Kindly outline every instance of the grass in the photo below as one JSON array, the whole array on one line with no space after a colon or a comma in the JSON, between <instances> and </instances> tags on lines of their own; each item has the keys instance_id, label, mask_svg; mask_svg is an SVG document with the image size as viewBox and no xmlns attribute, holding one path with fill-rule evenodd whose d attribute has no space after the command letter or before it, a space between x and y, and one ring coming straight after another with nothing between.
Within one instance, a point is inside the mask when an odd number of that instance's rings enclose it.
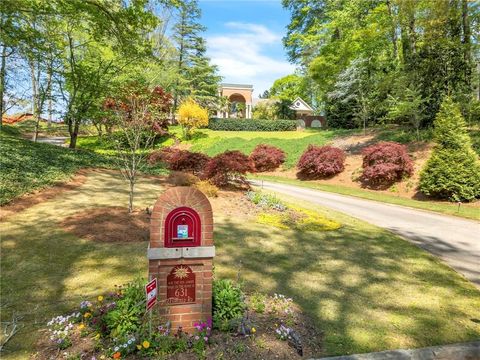
<instances>
[{"instance_id":1,"label":"grass","mask_svg":"<svg viewBox=\"0 0 480 360\"><path fill-rule=\"evenodd\" d=\"M282 196L285 201L313 210L344 225L339 230L324 232L304 232L280 229L245 219L215 212L216 276L234 279L239 273L246 290L272 294L279 293L292 297L315 322L324 335L324 352L318 356L345 354L399 348L411 348L479 339L478 310L480 306L480 291L458 274L432 256L389 232L338 213ZM14 215L2 223L2 260L1 265L2 321L8 320L13 312L23 315L21 331L8 345L2 359L25 359L30 357L40 328L54 315L69 312L83 300L113 289L115 285L147 274L146 243L96 243L78 238L62 230L59 225L63 218L77 212L104 206L127 206L127 186L119 175L95 172L88 175L86 183L80 187ZM163 187L154 178L139 183L136 206L141 209L152 204Z\"/></svg>"},{"instance_id":2,"label":"grass","mask_svg":"<svg viewBox=\"0 0 480 360\"><path fill-rule=\"evenodd\" d=\"M469 219L480 220L480 208L471 204L464 203L459 206L455 203L430 201L422 201L386 194L381 192L377 192L373 190L360 189L336 184L323 184L318 182L308 181L304 181L277 176L257 175L252 175L251 178L260 180L264 180L287 184L326 191L346 195L393 204L442 213L444 214L457 216Z\"/></svg>"},{"instance_id":3,"label":"grass","mask_svg":"<svg viewBox=\"0 0 480 360\"><path fill-rule=\"evenodd\" d=\"M111 160L93 153L72 150L48 144L36 143L16 137L5 134L3 129L0 135L0 151L2 155L0 159L0 206L21 195L53 184L60 181L64 181L70 178L72 174L81 168L90 167L103 167L112 165ZM12 129L6 132L12 134Z\"/></svg>"},{"instance_id":4,"label":"grass","mask_svg":"<svg viewBox=\"0 0 480 360\"><path fill-rule=\"evenodd\" d=\"M43 143L36 143L17 137L19 131L13 127L4 127L0 133L0 151L2 155L0 159L0 205L6 204L18 196L67 180L77 171L82 168L103 167L114 168L116 163L110 154L99 154L90 151L74 150ZM165 175L165 170L159 166L147 166L144 170L147 174Z\"/></svg>"},{"instance_id":5,"label":"grass","mask_svg":"<svg viewBox=\"0 0 480 360\"><path fill-rule=\"evenodd\" d=\"M45 121L39 121L39 132L40 136L62 136L69 137L68 125L63 123L56 123L52 122L50 125ZM35 120L25 120L8 126L18 129L25 136L30 136L34 133L35 129ZM85 125L85 124L80 127L80 134L83 135L93 134L97 131L93 125Z\"/></svg>"},{"instance_id":6,"label":"grass","mask_svg":"<svg viewBox=\"0 0 480 360\"><path fill-rule=\"evenodd\" d=\"M288 168L294 167L298 159L309 144L319 145L323 145L337 136L351 134L355 132L351 130L319 130L309 129L302 131L268 132L252 132L244 131L240 132L224 131L216 131L205 129L196 130L193 139L186 142L192 144L191 150L205 153L210 156L213 156L228 150L238 150L248 155L259 144L269 144L281 148L286 154L286 159L285 166ZM178 136L181 136L181 131L179 127L171 127L171 131Z\"/></svg>"}]
</instances>

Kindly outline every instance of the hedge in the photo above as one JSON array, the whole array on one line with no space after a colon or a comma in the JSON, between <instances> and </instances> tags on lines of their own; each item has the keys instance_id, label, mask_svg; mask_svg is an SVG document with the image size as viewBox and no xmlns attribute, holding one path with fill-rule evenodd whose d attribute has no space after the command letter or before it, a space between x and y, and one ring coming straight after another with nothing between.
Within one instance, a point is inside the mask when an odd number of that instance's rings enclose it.
<instances>
[{"instance_id":1,"label":"hedge","mask_svg":"<svg viewBox=\"0 0 480 360\"><path fill-rule=\"evenodd\" d=\"M297 126L295 120L277 120L243 119L221 118L210 118L208 128L212 130L235 131L295 131Z\"/></svg>"}]
</instances>

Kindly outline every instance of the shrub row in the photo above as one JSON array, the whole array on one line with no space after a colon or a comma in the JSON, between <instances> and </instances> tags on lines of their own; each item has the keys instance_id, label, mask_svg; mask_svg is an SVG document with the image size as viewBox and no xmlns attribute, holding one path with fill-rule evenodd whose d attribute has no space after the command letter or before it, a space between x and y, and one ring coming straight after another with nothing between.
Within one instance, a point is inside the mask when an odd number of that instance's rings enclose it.
<instances>
[{"instance_id":1,"label":"shrub row","mask_svg":"<svg viewBox=\"0 0 480 360\"><path fill-rule=\"evenodd\" d=\"M246 180L245 176L247 172L257 172L273 170L279 167L285 160L285 153L280 149L269 145L259 144L253 151L249 157L239 151L227 151L211 158L204 154L200 153L166 147L156 151L152 152L148 158L149 164L162 163L170 170L186 172L198 176L202 179L207 179L213 184L220 187L224 187L229 184L242 185L246 185ZM183 179L182 182L188 182L188 179Z\"/></svg>"},{"instance_id":2,"label":"shrub row","mask_svg":"<svg viewBox=\"0 0 480 360\"><path fill-rule=\"evenodd\" d=\"M413 172L413 163L404 145L392 142L382 142L368 147L363 150L363 170L360 180L366 184L372 186L385 186L389 185L405 176L410 176ZM301 179L318 179L327 178L336 175L344 170L345 152L341 149L330 146L316 146L310 145L300 158L297 165L298 170L297 177Z\"/></svg>"},{"instance_id":3,"label":"shrub row","mask_svg":"<svg viewBox=\"0 0 480 360\"><path fill-rule=\"evenodd\" d=\"M234 119L212 118L209 122L208 128L212 130L235 131L292 131L296 130L296 120L272 120L250 119Z\"/></svg>"}]
</instances>

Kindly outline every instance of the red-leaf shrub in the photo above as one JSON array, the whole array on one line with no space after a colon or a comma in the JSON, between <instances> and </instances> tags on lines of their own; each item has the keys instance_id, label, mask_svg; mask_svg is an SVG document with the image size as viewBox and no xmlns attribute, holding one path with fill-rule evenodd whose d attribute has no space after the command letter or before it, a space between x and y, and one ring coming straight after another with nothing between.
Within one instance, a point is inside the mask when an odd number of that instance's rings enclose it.
<instances>
[{"instance_id":1,"label":"red-leaf shrub","mask_svg":"<svg viewBox=\"0 0 480 360\"><path fill-rule=\"evenodd\" d=\"M342 149L330 146L319 146L309 145L298 161L297 165L298 171L297 176L301 179L317 179L329 177L338 174L344 170L345 153Z\"/></svg>"},{"instance_id":2,"label":"red-leaf shrub","mask_svg":"<svg viewBox=\"0 0 480 360\"><path fill-rule=\"evenodd\" d=\"M227 151L214 157L208 162L203 173L204 177L208 179L215 185L219 187L224 187L229 184L246 185L247 183L245 177L245 173L253 171L253 165L248 157L239 151Z\"/></svg>"},{"instance_id":3,"label":"red-leaf shrub","mask_svg":"<svg viewBox=\"0 0 480 360\"><path fill-rule=\"evenodd\" d=\"M154 165L152 164L162 163L166 165L170 163L170 159L175 153L179 151L178 149L175 149L171 147L164 147L164 148L154 151L148 156L147 160L149 164Z\"/></svg>"},{"instance_id":4,"label":"red-leaf shrub","mask_svg":"<svg viewBox=\"0 0 480 360\"><path fill-rule=\"evenodd\" d=\"M167 167L171 170L189 172L194 174L198 174L202 172L210 159L207 155L201 153L195 152L191 152L187 150L179 150L171 154L167 163Z\"/></svg>"},{"instance_id":5,"label":"red-leaf shrub","mask_svg":"<svg viewBox=\"0 0 480 360\"><path fill-rule=\"evenodd\" d=\"M404 176L410 176L413 172L413 163L409 155L405 146L394 142L381 142L374 145L369 146L362 151L363 156L363 172L360 178L360 180L368 184L376 186L381 185L387 185L399 180Z\"/></svg>"},{"instance_id":6,"label":"red-leaf shrub","mask_svg":"<svg viewBox=\"0 0 480 360\"><path fill-rule=\"evenodd\" d=\"M256 172L270 171L274 170L280 166L285 160L285 155L284 151L274 146L264 144L260 144L255 147L250 156L250 159L253 163Z\"/></svg>"},{"instance_id":7,"label":"red-leaf shrub","mask_svg":"<svg viewBox=\"0 0 480 360\"><path fill-rule=\"evenodd\" d=\"M151 153L148 158L149 164L162 163L170 170L187 172L195 174L198 174L202 172L205 166L210 159L207 155L200 153L183 150L175 149L171 147L165 147L160 150Z\"/></svg>"}]
</instances>

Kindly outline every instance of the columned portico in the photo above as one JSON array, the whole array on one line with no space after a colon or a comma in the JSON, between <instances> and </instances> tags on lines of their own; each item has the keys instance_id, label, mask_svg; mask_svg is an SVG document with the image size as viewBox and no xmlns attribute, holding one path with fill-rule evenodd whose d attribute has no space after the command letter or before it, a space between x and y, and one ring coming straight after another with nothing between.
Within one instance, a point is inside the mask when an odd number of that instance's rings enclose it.
<instances>
[{"instance_id":1,"label":"columned portico","mask_svg":"<svg viewBox=\"0 0 480 360\"><path fill-rule=\"evenodd\" d=\"M227 98L229 103L227 107L221 111L217 111L217 118L227 118L231 117L238 118L245 118L249 119L252 118L252 101L253 85L235 84L224 84L226 83L220 85L219 91L219 95Z\"/></svg>"}]
</instances>

